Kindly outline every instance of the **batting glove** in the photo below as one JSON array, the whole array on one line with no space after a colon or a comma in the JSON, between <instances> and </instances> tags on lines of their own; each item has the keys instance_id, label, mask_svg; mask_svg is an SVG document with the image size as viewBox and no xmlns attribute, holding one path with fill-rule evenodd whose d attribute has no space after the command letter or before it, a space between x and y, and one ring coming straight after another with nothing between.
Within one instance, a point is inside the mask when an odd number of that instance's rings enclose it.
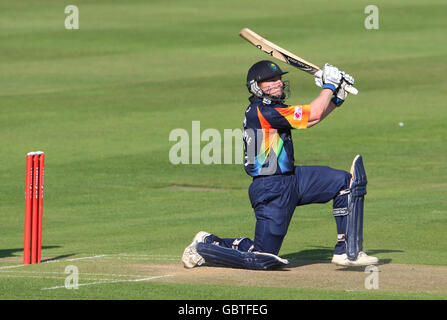
<instances>
[{"instance_id":1,"label":"batting glove","mask_svg":"<svg viewBox=\"0 0 447 320\"><path fill-rule=\"evenodd\" d=\"M322 71L318 71L320 72L315 73L315 79L314 77L315 83L316 85L321 88L323 87L322 75Z\"/></svg>"},{"instance_id":2,"label":"batting glove","mask_svg":"<svg viewBox=\"0 0 447 320\"><path fill-rule=\"evenodd\" d=\"M334 92L334 96L331 100L337 107L341 106L346 99L348 95L348 93L346 90L346 86L355 84L354 83L354 78L348 74L346 74L343 70L342 73L342 82L338 89Z\"/></svg>"},{"instance_id":3,"label":"batting glove","mask_svg":"<svg viewBox=\"0 0 447 320\"><path fill-rule=\"evenodd\" d=\"M335 92L340 85L342 81L343 77L342 71L340 70L336 67L326 63L323 68L322 81L323 85L322 88L325 89L329 89Z\"/></svg>"}]
</instances>

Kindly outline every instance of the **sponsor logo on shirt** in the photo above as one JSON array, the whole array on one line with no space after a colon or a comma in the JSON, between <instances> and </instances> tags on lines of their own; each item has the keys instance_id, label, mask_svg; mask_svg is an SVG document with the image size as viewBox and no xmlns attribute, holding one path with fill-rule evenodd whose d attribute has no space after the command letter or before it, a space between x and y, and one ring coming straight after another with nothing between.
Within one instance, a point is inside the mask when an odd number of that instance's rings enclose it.
<instances>
[{"instance_id":1,"label":"sponsor logo on shirt","mask_svg":"<svg viewBox=\"0 0 447 320\"><path fill-rule=\"evenodd\" d=\"M302 116L303 112L302 113L302 108L300 105L299 107L295 107L294 116L293 115L294 120L302 120Z\"/></svg>"}]
</instances>

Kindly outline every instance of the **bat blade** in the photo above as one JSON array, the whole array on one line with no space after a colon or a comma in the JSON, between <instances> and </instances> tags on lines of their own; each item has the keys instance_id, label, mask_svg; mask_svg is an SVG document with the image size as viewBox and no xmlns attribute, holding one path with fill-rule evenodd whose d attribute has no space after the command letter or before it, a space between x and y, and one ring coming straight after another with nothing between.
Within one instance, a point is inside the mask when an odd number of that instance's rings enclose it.
<instances>
[{"instance_id":1,"label":"bat blade","mask_svg":"<svg viewBox=\"0 0 447 320\"><path fill-rule=\"evenodd\" d=\"M240 33L240 36L258 48L271 56L311 74L314 74L320 69L316 66L293 54L262 37L248 28L243 28Z\"/></svg>"},{"instance_id":2,"label":"bat blade","mask_svg":"<svg viewBox=\"0 0 447 320\"><path fill-rule=\"evenodd\" d=\"M243 38L262 51L277 59L281 61L313 75L318 75L322 73L319 67L288 51L280 47L264 38L258 34L247 28L245 28L240 31L239 35ZM354 95L358 93L357 89L351 86L346 86L346 90Z\"/></svg>"}]
</instances>

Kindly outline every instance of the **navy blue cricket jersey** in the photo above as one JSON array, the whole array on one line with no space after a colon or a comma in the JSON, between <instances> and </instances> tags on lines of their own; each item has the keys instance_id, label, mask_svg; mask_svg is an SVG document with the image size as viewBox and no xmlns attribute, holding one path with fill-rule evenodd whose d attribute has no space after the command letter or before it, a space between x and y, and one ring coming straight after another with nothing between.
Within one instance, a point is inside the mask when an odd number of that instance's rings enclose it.
<instances>
[{"instance_id":1,"label":"navy blue cricket jersey","mask_svg":"<svg viewBox=\"0 0 447 320\"><path fill-rule=\"evenodd\" d=\"M245 157L244 166L246 171L250 176L254 177L266 175L274 175L290 173L294 173L294 151L291 133L291 129L306 129L310 113L310 105L287 105L279 103L274 103L270 104L264 103L263 99L253 96L249 98L250 104L246 110L244 122L244 153Z\"/></svg>"}]
</instances>

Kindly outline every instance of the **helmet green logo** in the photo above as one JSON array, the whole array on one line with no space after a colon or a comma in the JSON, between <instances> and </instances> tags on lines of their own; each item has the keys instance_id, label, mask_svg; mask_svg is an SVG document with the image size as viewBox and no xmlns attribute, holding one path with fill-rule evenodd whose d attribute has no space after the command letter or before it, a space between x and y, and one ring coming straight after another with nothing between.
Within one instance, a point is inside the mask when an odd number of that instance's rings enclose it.
<instances>
[{"instance_id":1,"label":"helmet green logo","mask_svg":"<svg viewBox=\"0 0 447 320\"><path fill-rule=\"evenodd\" d=\"M277 70L277 66L273 63L270 65L273 70Z\"/></svg>"}]
</instances>

